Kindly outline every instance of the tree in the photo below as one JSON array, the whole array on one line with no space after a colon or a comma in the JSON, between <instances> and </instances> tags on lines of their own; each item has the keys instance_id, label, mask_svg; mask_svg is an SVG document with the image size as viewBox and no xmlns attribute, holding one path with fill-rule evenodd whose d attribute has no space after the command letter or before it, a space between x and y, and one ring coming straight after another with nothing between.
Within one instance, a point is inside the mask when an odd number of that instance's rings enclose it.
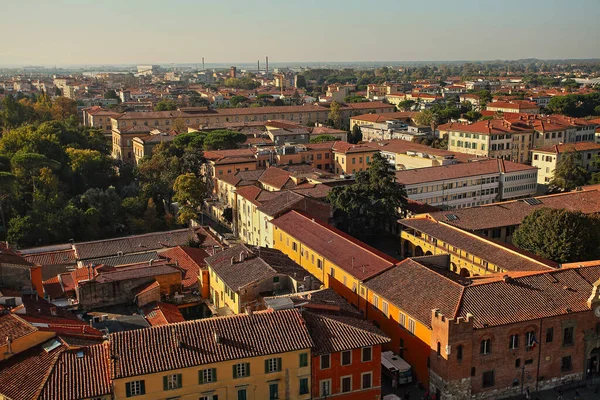
<instances>
[{"instance_id":1,"label":"tree","mask_svg":"<svg viewBox=\"0 0 600 400\"><path fill-rule=\"evenodd\" d=\"M354 144L358 143L363 140L362 139L362 133L361 129L359 125L355 124L352 129L348 138L348 142Z\"/></svg>"},{"instance_id":2,"label":"tree","mask_svg":"<svg viewBox=\"0 0 600 400\"><path fill-rule=\"evenodd\" d=\"M535 210L525 218L513 236L513 244L522 249L533 253L541 257L561 263L581 261L597 259L600 247L599 230L599 221L597 217L588 216L580 212L574 212L563 209L540 208Z\"/></svg>"},{"instance_id":3,"label":"tree","mask_svg":"<svg viewBox=\"0 0 600 400\"><path fill-rule=\"evenodd\" d=\"M410 111L415 104L416 102L413 100L405 100L403 101L402 101L397 104L397 108L402 111Z\"/></svg>"},{"instance_id":4,"label":"tree","mask_svg":"<svg viewBox=\"0 0 600 400\"><path fill-rule=\"evenodd\" d=\"M328 116L328 118L331 122L334 128L339 129L340 129L342 120L341 110L341 106L338 102L334 100L331 104L330 106L330 110Z\"/></svg>"},{"instance_id":5,"label":"tree","mask_svg":"<svg viewBox=\"0 0 600 400\"><path fill-rule=\"evenodd\" d=\"M246 142L246 135L242 133L234 131L228 130L216 130L207 134L204 140L204 146L206 150L219 150L232 149L237 148L238 144Z\"/></svg>"},{"instance_id":6,"label":"tree","mask_svg":"<svg viewBox=\"0 0 600 400\"><path fill-rule=\"evenodd\" d=\"M569 151L561 154L554 171L554 175L550 182L550 184L566 190L572 190L579 186L582 186L586 184L588 180L588 172L582 165L581 154L574 151Z\"/></svg>"},{"instance_id":7,"label":"tree","mask_svg":"<svg viewBox=\"0 0 600 400\"><path fill-rule=\"evenodd\" d=\"M482 115L480 112L474 111L470 110L472 111L467 111L464 115L465 118L472 122L476 121L480 119Z\"/></svg>"},{"instance_id":8,"label":"tree","mask_svg":"<svg viewBox=\"0 0 600 400\"><path fill-rule=\"evenodd\" d=\"M73 172L75 181L75 186L82 189L82 192L88 188L95 187L101 187L106 188L112 178L114 172L112 161L110 157L96 150L84 149L67 148L66 151L70 159L70 167Z\"/></svg>"},{"instance_id":9,"label":"tree","mask_svg":"<svg viewBox=\"0 0 600 400\"><path fill-rule=\"evenodd\" d=\"M230 100L230 104L235 107L244 103L248 101L249 100L245 97L240 95L234 95L236 96L232 96Z\"/></svg>"},{"instance_id":10,"label":"tree","mask_svg":"<svg viewBox=\"0 0 600 400\"><path fill-rule=\"evenodd\" d=\"M207 186L203 178L198 177L193 174L189 173L178 176L173 186L174 194L173 199L179 203L179 211L178 222L181 224L185 224L192 219L194 220L198 218L198 211L208 194Z\"/></svg>"},{"instance_id":11,"label":"tree","mask_svg":"<svg viewBox=\"0 0 600 400\"><path fill-rule=\"evenodd\" d=\"M379 153L375 153L368 170L356 173L356 180L354 184L335 187L328 194L327 199L337 211L342 215L344 223L351 234L365 233L365 229L373 228L378 229L383 225L397 218L401 209L407 205L406 194L403 188L395 182L395 174L388 161Z\"/></svg>"},{"instance_id":12,"label":"tree","mask_svg":"<svg viewBox=\"0 0 600 400\"><path fill-rule=\"evenodd\" d=\"M6 218L4 210L4 204L11 196L16 186L16 177L12 174L10 172L0 171L0 217L2 224L2 236L6 236L7 228Z\"/></svg>"},{"instance_id":13,"label":"tree","mask_svg":"<svg viewBox=\"0 0 600 400\"><path fill-rule=\"evenodd\" d=\"M53 118L57 120L65 120L72 116L77 118L77 101L64 97L59 97L54 100L51 109L51 113Z\"/></svg>"},{"instance_id":14,"label":"tree","mask_svg":"<svg viewBox=\"0 0 600 400\"><path fill-rule=\"evenodd\" d=\"M224 81L224 86L231 88L239 89L252 90L260 87L260 83L248 77L244 77L240 78L229 78Z\"/></svg>"},{"instance_id":15,"label":"tree","mask_svg":"<svg viewBox=\"0 0 600 400\"><path fill-rule=\"evenodd\" d=\"M178 109L176 104L173 100L167 99L163 99L158 102L154 108L155 111L170 111Z\"/></svg>"},{"instance_id":16,"label":"tree","mask_svg":"<svg viewBox=\"0 0 600 400\"><path fill-rule=\"evenodd\" d=\"M310 143L319 143L335 141L337 140L335 136L329 135L324 135L319 135L310 139Z\"/></svg>"},{"instance_id":17,"label":"tree","mask_svg":"<svg viewBox=\"0 0 600 400\"><path fill-rule=\"evenodd\" d=\"M120 103L120 98L114 89L109 89L106 93L105 91L104 98L107 99L111 99L118 100Z\"/></svg>"},{"instance_id":18,"label":"tree","mask_svg":"<svg viewBox=\"0 0 600 400\"><path fill-rule=\"evenodd\" d=\"M183 133L187 132L187 126L184 120L185 119L178 117L180 118L176 118L173 123L172 128L179 133Z\"/></svg>"},{"instance_id":19,"label":"tree","mask_svg":"<svg viewBox=\"0 0 600 400\"><path fill-rule=\"evenodd\" d=\"M306 88L307 86L307 84L306 79L304 75L297 75L296 78L296 87L299 88Z\"/></svg>"},{"instance_id":20,"label":"tree","mask_svg":"<svg viewBox=\"0 0 600 400\"><path fill-rule=\"evenodd\" d=\"M368 101L365 97L357 95L349 95L344 98L344 102L347 103L355 103L366 102Z\"/></svg>"}]
</instances>

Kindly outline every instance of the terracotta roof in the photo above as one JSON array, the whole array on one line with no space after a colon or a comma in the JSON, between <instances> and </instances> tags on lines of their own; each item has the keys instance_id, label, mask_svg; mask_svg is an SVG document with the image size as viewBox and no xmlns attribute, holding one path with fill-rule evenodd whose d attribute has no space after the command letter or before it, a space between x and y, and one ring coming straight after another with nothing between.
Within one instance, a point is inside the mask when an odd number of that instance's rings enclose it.
<instances>
[{"instance_id":1,"label":"terracotta roof","mask_svg":"<svg viewBox=\"0 0 600 400\"><path fill-rule=\"evenodd\" d=\"M314 342L313 355L320 355L378 345L389 343L391 340L371 323L359 317L355 318L346 316L329 315L325 315L304 311L302 314L307 324L308 329Z\"/></svg>"},{"instance_id":2,"label":"terracotta roof","mask_svg":"<svg viewBox=\"0 0 600 400\"><path fill-rule=\"evenodd\" d=\"M530 170L537 170L537 167L530 166L499 159L488 159L490 160L475 161L467 163L462 163L443 166L438 166L408 170L396 171L396 182L405 185L410 185L422 183L464 178L485 175L516 172Z\"/></svg>"},{"instance_id":3,"label":"terracotta roof","mask_svg":"<svg viewBox=\"0 0 600 400\"><path fill-rule=\"evenodd\" d=\"M153 250L181 245L186 245L195 235L192 229L183 229L161 232L157 232L118 238L78 243L74 245L78 259L81 260L118 255L120 252L125 253L136 253L142 251Z\"/></svg>"},{"instance_id":4,"label":"terracotta roof","mask_svg":"<svg viewBox=\"0 0 600 400\"><path fill-rule=\"evenodd\" d=\"M399 224L419 231L444 242L451 246L455 247L497 266L507 271L543 271L558 267L558 265L550 260L546 260L531 254L527 254L522 250L514 248L509 248L509 245L495 242L487 239L464 231L450 225L425 218L413 218L398 220Z\"/></svg>"},{"instance_id":5,"label":"terracotta roof","mask_svg":"<svg viewBox=\"0 0 600 400\"><path fill-rule=\"evenodd\" d=\"M289 210L293 208L296 203L300 202L305 198L301 195L290 191L284 191L282 192L278 192L277 196L262 203L257 209L259 211L269 216L274 216Z\"/></svg>"},{"instance_id":6,"label":"terracotta roof","mask_svg":"<svg viewBox=\"0 0 600 400\"><path fill-rule=\"evenodd\" d=\"M487 108L493 107L498 108L515 109L513 108L522 109L539 109L538 105L532 102L526 101L516 101L510 102L498 101L497 102L487 103Z\"/></svg>"},{"instance_id":7,"label":"terracotta roof","mask_svg":"<svg viewBox=\"0 0 600 400\"><path fill-rule=\"evenodd\" d=\"M41 345L33 347L6 360L0 362L0 394L11 400L25 400L38 399L43 388L52 370L60 356L66 350L67 346L63 342L57 339L52 339ZM57 346L49 351L44 350L44 345L57 344Z\"/></svg>"},{"instance_id":8,"label":"terracotta roof","mask_svg":"<svg viewBox=\"0 0 600 400\"><path fill-rule=\"evenodd\" d=\"M312 348L313 342L298 310L283 310L275 312L256 312L251 315L243 314L225 317L204 319L111 334L111 353L117 357L112 370L112 377L116 379L227 361L282 353ZM218 343L214 338L218 332Z\"/></svg>"},{"instance_id":9,"label":"terracotta roof","mask_svg":"<svg viewBox=\"0 0 600 400\"><path fill-rule=\"evenodd\" d=\"M562 208L572 211L580 211L586 214L600 213L600 193L596 190L586 190L536 197L540 204L529 205L522 200L509 201L467 208L436 212L429 215L434 219L452 225L465 230L475 231L500 227L520 225L525 217L538 208ZM451 213L456 217L448 218Z\"/></svg>"},{"instance_id":10,"label":"terracotta roof","mask_svg":"<svg viewBox=\"0 0 600 400\"><path fill-rule=\"evenodd\" d=\"M308 247L358 279L363 280L367 279L394 265L397 261L347 234L300 211L292 210L272 221L273 225L300 241L302 245Z\"/></svg>"},{"instance_id":11,"label":"terracotta roof","mask_svg":"<svg viewBox=\"0 0 600 400\"><path fill-rule=\"evenodd\" d=\"M178 273L182 272L174 266L162 261L157 261L149 265L149 263L137 264L119 267L112 267L109 269L102 271L98 271L98 275L94 279L95 282L100 283L104 283L125 280L140 278L153 277L169 274Z\"/></svg>"},{"instance_id":12,"label":"terracotta roof","mask_svg":"<svg viewBox=\"0 0 600 400\"><path fill-rule=\"evenodd\" d=\"M592 142L575 142L573 143L568 143L545 147L537 149L532 150L532 152L542 152L556 154L571 152L589 151L593 151L595 150L600 151L600 144Z\"/></svg>"},{"instance_id":13,"label":"terracotta roof","mask_svg":"<svg viewBox=\"0 0 600 400\"><path fill-rule=\"evenodd\" d=\"M204 250L199 248L185 247L178 246L167 250L161 251L160 256L169 260L170 263L175 264L184 271L184 275L182 279L182 283L184 290L196 290L199 286L200 271L206 267L205 258L209 257L208 253Z\"/></svg>"},{"instance_id":14,"label":"terracotta roof","mask_svg":"<svg viewBox=\"0 0 600 400\"><path fill-rule=\"evenodd\" d=\"M142 310L146 319L151 326L158 326L181 322L184 322L185 320L177 306L173 304L160 302L156 303L152 303L143 307Z\"/></svg>"},{"instance_id":15,"label":"terracotta roof","mask_svg":"<svg viewBox=\"0 0 600 400\"><path fill-rule=\"evenodd\" d=\"M403 261L396 266L367 281L365 285L383 300L392 303L413 318L417 319L426 326L431 327L431 319L432 309L437 308L445 315L450 316L454 314L463 292L463 285L423 265L417 261L409 258Z\"/></svg>"},{"instance_id":16,"label":"terracotta roof","mask_svg":"<svg viewBox=\"0 0 600 400\"><path fill-rule=\"evenodd\" d=\"M435 149L431 147L424 145L400 139L380 141L366 143L367 146L383 152L389 152L399 154L405 154L410 151L416 152L442 157L454 158L462 162L466 162L470 159L474 158L474 156L458 152L454 152L440 149Z\"/></svg>"},{"instance_id":17,"label":"terracotta roof","mask_svg":"<svg viewBox=\"0 0 600 400\"><path fill-rule=\"evenodd\" d=\"M280 168L274 167L268 167L263 173L260 177L259 180L260 183L274 187L279 190L284 189L282 188L286 187L290 188L296 185L290 180L291 173Z\"/></svg>"},{"instance_id":18,"label":"terracotta roof","mask_svg":"<svg viewBox=\"0 0 600 400\"><path fill-rule=\"evenodd\" d=\"M347 142L336 141L332 147L332 151L346 154L351 153L356 153L373 152L378 150L372 148L366 145L355 144L351 144Z\"/></svg>"},{"instance_id":19,"label":"terracotta roof","mask_svg":"<svg viewBox=\"0 0 600 400\"><path fill-rule=\"evenodd\" d=\"M333 188L325 184L316 184L308 186L304 185L291 190L294 192L300 194L303 196L309 197L317 199L325 199L330 191Z\"/></svg>"},{"instance_id":20,"label":"terracotta roof","mask_svg":"<svg viewBox=\"0 0 600 400\"><path fill-rule=\"evenodd\" d=\"M157 260L159 257L157 251L148 251L150 252L145 252L129 254L125 254L121 256L107 257L96 258L90 259L84 261L84 265L92 265L117 266L128 265L136 263L147 262L151 260Z\"/></svg>"},{"instance_id":21,"label":"terracotta roof","mask_svg":"<svg viewBox=\"0 0 600 400\"><path fill-rule=\"evenodd\" d=\"M160 284L155 280L152 281L144 284L143 284L137 287L131 289L132 292L136 297L143 294L148 293L156 289L160 289Z\"/></svg>"},{"instance_id":22,"label":"terracotta roof","mask_svg":"<svg viewBox=\"0 0 600 400\"><path fill-rule=\"evenodd\" d=\"M75 250L71 249L66 250L61 250L41 253L31 254L26 254L22 257L33 264L45 266L53 265L76 264Z\"/></svg>"},{"instance_id":23,"label":"terracotta roof","mask_svg":"<svg viewBox=\"0 0 600 400\"><path fill-rule=\"evenodd\" d=\"M63 290L58 278L58 275L54 277L49 279L43 282L44 293L52 299L56 299L62 297L63 293Z\"/></svg>"},{"instance_id":24,"label":"terracotta roof","mask_svg":"<svg viewBox=\"0 0 600 400\"><path fill-rule=\"evenodd\" d=\"M111 394L112 388L110 377L110 360L108 342L92 346L62 351L49 376L39 396L39 400L68 400L90 398L94 398Z\"/></svg>"},{"instance_id":25,"label":"terracotta roof","mask_svg":"<svg viewBox=\"0 0 600 400\"><path fill-rule=\"evenodd\" d=\"M18 265L30 267L34 265L28 261L24 258L8 248L0 241L0 264L7 264Z\"/></svg>"},{"instance_id":26,"label":"terracotta roof","mask_svg":"<svg viewBox=\"0 0 600 400\"><path fill-rule=\"evenodd\" d=\"M353 116L349 119L375 123L388 121L393 120L403 120L412 119L421 113L419 112L390 112L392 113L368 114L364 114L356 116Z\"/></svg>"},{"instance_id":27,"label":"terracotta roof","mask_svg":"<svg viewBox=\"0 0 600 400\"><path fill-rule=\"evenodd\" d=\"M474 122L470 124L458 124L446 125L443 129L452 132L459 132L474 133L484 135L515 134L516 133L533 132L533 127L529 126L523 122L517 120L509 121L505 119L495 119L491 120L485 120Z\"/></svg>"},{"instance_id":28,"label":"terracotta roof","mask_svg":"<svg viewBox=\"0 0 600 400\"><path fill-rule=\"evenodd\" d=\"M20 317L15 314L6 314L4 315L0 315L0 332L2 332L2 344L3 346L6 337L11 337L13 341L17 340L34 332L38 331L38 329Z\"/></svg>"}]
</instances>

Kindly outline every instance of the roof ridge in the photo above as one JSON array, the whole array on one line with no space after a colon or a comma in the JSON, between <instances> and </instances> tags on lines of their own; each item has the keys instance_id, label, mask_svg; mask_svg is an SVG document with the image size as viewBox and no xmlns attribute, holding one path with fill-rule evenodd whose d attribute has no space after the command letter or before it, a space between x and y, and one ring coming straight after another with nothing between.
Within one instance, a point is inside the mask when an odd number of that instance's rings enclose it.
<instances>
[{"instance_id":1,"label":"roof ridge","mask_svg":"<svg viewBox=\"0 0 600 400\"><path fill-rule=\"evenodd\" d=\"M48 381L54 370L54 368L58 360L64 353L66 349L62 349L55 354L50 365L43 378L41 383L36 391L34 398L37 399L39 398ZM64 341L60 337L56 338L55 339L62 343L60 347L67 347Z\"/></svg>"}]
</instances>

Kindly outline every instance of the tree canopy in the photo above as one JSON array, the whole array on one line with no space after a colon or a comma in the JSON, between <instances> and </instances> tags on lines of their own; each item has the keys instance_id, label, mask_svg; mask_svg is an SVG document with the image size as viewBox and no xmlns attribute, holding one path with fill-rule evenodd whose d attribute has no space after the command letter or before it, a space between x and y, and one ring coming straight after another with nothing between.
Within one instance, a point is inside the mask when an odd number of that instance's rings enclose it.
<instances>
[{"instance_id":1,"label":"tree canopy","mask_svg":"<svg viewBox=\"0 0 600 400\"><path fill-rule=\"evenodd\" d=\"M329 142L337 140L335 136L323 134L324 135L319 135L310 139L310 143L318 143Z\"/></svg>"},{"instance_id":2,"label":"tree canopy","mask_svg":"<svg viewBox=\"0 0 600 400\"><path fill-rule=\"evenodd\" d=\"M338 102L334 100L331 104L330 106L330 110L328 115L328 119L330 120L333 127L340 130L342 121L341 106Z\"/></svg>"},{"instance_id":3,"label":"tree canopy","mask_svg":"<svg viewBox=\"0 0 600 400\"><path fill-rule=\"evenodd\" d=\"M327 199L338 213L342 216L343 224L350 233L356 235L365 233L369 229L376 229L398 217L401 209L407 205L406 194L403 188L395 182L395 174L388 161L377 152L373 157L368 170L355 173L356 182L350 185L334 187L328 195Z\"/></svg>"},{"instance_id":4,"label":"tree canopy","mask_svg":"<svg viewBox=\"0 0 600 400\"><path fill-rule=\"evenodd\" d=\"M155 111L170 111L178 109L176 104L173 100L167 99L163 99L158 102L154 108Z\"/></svg>"},{"instance_id":5,"label":"tree canopy","mask_svg":"<svg viewBox=\"0 0 600 400\"><path fill-rule=\"evenodd\" d=\"M589 178L589 173L582 165L581 154L574 151L568 151L570 152L561 153L560 157L556 164L556 169L553 171L554 175L550 182L551 185L567 190L572 190L579 186L582 186L586 184Z\"/></svg>"},{"instance_id":6,"label":"tree canopy","mask_svg":"<svg viewBox=\"0 0 600 400\"><path fill-rule=\"evenodd\" d=\"M533 253L544 258L561 263L581 261L597 259L600 255L599 251L600 247L600 226L598 217L586 215L580 212L573 212L563 209L540 208L528 215L513 235L513 244L522 249Z\"/></svg>"},{"instance_id":7,"label":"tree canopy","mask_svg":"<svg viewBox=\"0 0 600 400\"><path fill-rule=\"evenodd\" d=\"M260 87L260 83L248 77L243 77L239 78L229 78L224 81L224 86L231 88L239 89L252 90Z\"/></svg>"}]
</instances>

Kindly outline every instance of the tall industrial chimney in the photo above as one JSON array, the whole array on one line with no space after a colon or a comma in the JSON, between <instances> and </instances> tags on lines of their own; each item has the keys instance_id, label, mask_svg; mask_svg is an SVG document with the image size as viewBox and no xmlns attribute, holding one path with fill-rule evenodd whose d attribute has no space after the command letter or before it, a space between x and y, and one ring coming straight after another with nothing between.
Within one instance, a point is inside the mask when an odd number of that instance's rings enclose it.
<instances>
[{"instance_id":1,"label":"tall industrial chimney","mask_svg":"<svg viewBox=\"0 0 600 400\"><path fill-rule=\"evenodd\" d=\"M260 60L257 60L257 74L260 74Z\"/></svg>"},{"instance_id":2,"label":"tall industrial chimney","mask_svg":"<svg viewBox=\"0 0 600 400\"><path fill-rule=\"evenodd\" d=\"M268 56L266 56L266 73L268 76L269 72L269 63Z\"/></svg>"}]
</instances>

